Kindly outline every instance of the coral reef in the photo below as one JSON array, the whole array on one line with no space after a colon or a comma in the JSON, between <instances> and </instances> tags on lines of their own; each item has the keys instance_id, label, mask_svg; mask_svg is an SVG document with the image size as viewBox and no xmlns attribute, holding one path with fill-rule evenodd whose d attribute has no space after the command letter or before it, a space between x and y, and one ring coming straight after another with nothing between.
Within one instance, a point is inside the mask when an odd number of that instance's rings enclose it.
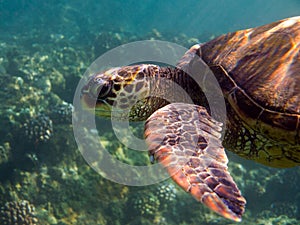
<instances>
[{"instance_id":1,"label":"coral reef","mask_svg":"<svg viewBox=\"0 0 300 225\"><path fill-rule=\"evenodd\" d=\"M11 148L8 142L7 142L2 145L0 145L0 166L3 163L7 163L9 160L11 156Z\"/></svg>"},{"instance_id":2,"label":"coral reef","mask_svg":"<svg viewBox=\"0 0 300 225\"><path fill-rule=\"evenodd\" d=\"M131 188L128 196L126 213L127 217L124 221L125 224L137 224L141 223L158 224L170 224L171 219L169 219L172 215L176 214L176 198L177 190L174 184L169 181L161 183L144 188Z\"/></svg>"},{"instance_id":3,"label":"coral reef","mask_svg":"<svg viewBox=\"0 0 300 225\"><path fill-rule=\"evenodd\" d=\"M151 217L151 216L153 217L158 211L159 210L160 202L157 196L148 194L148 195L139 194L139 197L135 198L133 201L133 207L137 213L138 214L142 215L140 216Z\"/></svg>"},{"instance_id":4,"label":"coral reef","mask_svg":"<svg viewBox=\"0 0 300 225\"><path fill-rule=\"evenodd\" d=\"M17 201L6 202L5 205L1 207L0 212L0 224L5 225L36 225L38 224L38 220L35 214L35 207L27 201L26 200L22 200L22 201L15 202Z\"/></svg>"},{"instance_id":5,"label":"coral reef","mask_svg":"<svg viewBox=\"0 0 300 225\"><path fill-rule=\"evenodd\" d=\"M86 164L76 145L72 130L73 94L82 75L93 60L103 53L116 46L133 41L149 39L167 40L189 47L195 43L208 40L212 34L206 34L191 38L183 34L165 33L155 29L148 34L142 34L140 38L135 34L126 32L122 29L91 31L87 28L74 26L75 36L69 36L55 31L43 32L34 29L23 36L10 36L5 41L0 37L0 116L0 206L0 224L61 224L169 224L206 224L215 225L232 224L232 222L222 218L207 209L182 190L169 181L145 187L129 187L114 183L103 178ZM243 224L299 224L300 192L300 168L282 170L272 169L230 155L229 169L241 190L247 199L247 206ZM137 152L124 147L128 141L125 134L121 144L114 136L109 121L99 121L96 127L101 135L101 140L90 139L84 151L89 152L91 146L102 143L112 156L124 163L141 166L151 164L147 152ZM65 14L64 19L77 17L79 11L75 8L58 6ZM130 125L134 134L139 137L143 136L143 124ZM96 164L101 155L100 150L94 158ZM36 210L29 202L22 199L27 199L34 203ZM70 19L68 23L74 25ZM87 136L88 132L81 134Z\"/></svg>"},{"instance_id":6,"label":"coral reef","mask_svg":"<svg viewBox=\"0 0 300 225\"><path fill-rule=\"evenodd\" d=\"M289 225L300 224L298 223L300 222L293 218L289 218L289 217L285 215L280 215L282 216L274 217L258 218L255 222L255 224L262 225L266 225L264 224L271 225Z\"/></svg>"},{"instance_id":7,"label":"coral reef","mask_svg":"<svg viewBox=\"0 0 300 225\"><path fill-rule=\"evenodd\" d=\"M172 205L172 203L174 203L176 199L176 195L177 191L175 185L172 183L168 182L164 182L164 183L158 185L156 193L155 193L158 198L160 202L160 208L163 210L167 210L168 208L170 209Z\"/></svg>"},{"instance_id":8,"label":"coral reef","mask_svg":"<svg viewBox=\"0 0 300 225\"><path fill-rule=\"evenodd\" d=\"M295 204L291 204L288 202L273 202L270 207L270 211L277 216L284 215L288 216L290 218L296 218L298 214L298 208Z\"/></svg>"},{"instance_id":9,"label":"coral reef","mask_svg":"<svg viewBox=\"0 0 300 225\"><path fill-rule=\"evenodd\" d=\"M74 108L72 104L64 101L63 102L59 104L52 107L50 111L50 116L54 123L61 124L71 124L72 122L72 115Z\"/></svg>"},{"instance_id":10,"label":"coral reef","mask_svg":"<svg viewBox=\"0 0 300 225\"><path fill-rule=\"evenodd\" d=\"M24 123L23 125L24 135L27 140L32 143L37 144L43 142L48 142L51 137L53 132L53 128L52 121L49 117L43 114L39 114L35 117L31 118Z\"/></svg>"}]
</instances>

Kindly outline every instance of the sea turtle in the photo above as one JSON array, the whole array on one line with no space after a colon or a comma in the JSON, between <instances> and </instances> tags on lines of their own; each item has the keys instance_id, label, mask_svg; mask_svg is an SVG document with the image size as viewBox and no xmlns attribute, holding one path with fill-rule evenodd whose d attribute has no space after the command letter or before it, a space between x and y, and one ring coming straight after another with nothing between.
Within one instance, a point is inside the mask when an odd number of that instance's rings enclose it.
<instances>
[{"instance_id":1,"label":"sea turtle","mask_svg":"<svg viewBox=\"0 0 300 225\"><path fill-rule=\"evenodd\" d=\"M81 91L81 99L86 109L95 109L96 113L103 116L111 116L112 105L120 115L119 119L123 118L122 112L129 110L129 120L146 120L144 133L151 158L158 160L167 170L175 182L199 201L226 218L236 221L240 221L246 204L245 200L227 169L228 160L224 148L244 157L274 167L291 167L299 165L300 161L300 16L282 20L258 27L226 34L204 43L193 46L183 57L176 68L162 67L150 64L133 65L110 69L106 71L92 75ZM211 116L209 107L202 91L187 72L199 59L206 63L215 76L221 88L225 101L227 114L224 126ZM174 88L178 84L191 98L194 104L181 101L170 103L163 96L173 96L177 94ZM225 134L221 136L223 128ZM173 81L169 83L162 80Z\"/></svg>"}]
</instances>

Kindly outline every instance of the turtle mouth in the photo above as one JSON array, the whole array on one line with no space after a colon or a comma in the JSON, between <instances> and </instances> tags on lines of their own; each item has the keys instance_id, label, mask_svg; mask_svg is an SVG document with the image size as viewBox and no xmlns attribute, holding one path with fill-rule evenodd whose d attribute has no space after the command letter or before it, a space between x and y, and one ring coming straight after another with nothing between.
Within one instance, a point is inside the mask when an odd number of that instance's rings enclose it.
<instances>
[{"instance_id":1,"label":"turtle mouth","mask_svg":"<svg viewBox=\"0 0 300 225\"><path fill-rule=\"evenodd\" d=\"M114 102L110 100L97 99L93 97L88 94L82 94L81 99L81 103L82 107L84 110L96 115L96 116L103 117L110 117L116 119L120 119L127 118L129 113L128 110L117 108L119 107L114 107L110 104Z\"/></svg>"},{"instance_id":2,"label":"turtle mouth","mask_svg":"<svg viewBox=\"0 0 300 225\"><path fill-rule=\"evenodd\" d=\"M81 104L83 109L89 111L101 111L105 112L105 111L109 112L111 111L111 107L109 103L106 101L101 99L97 99L97 98L89 94L91 93L87 92L82 92L80 99L81 100Z\"/></svg>"}]
</instances>

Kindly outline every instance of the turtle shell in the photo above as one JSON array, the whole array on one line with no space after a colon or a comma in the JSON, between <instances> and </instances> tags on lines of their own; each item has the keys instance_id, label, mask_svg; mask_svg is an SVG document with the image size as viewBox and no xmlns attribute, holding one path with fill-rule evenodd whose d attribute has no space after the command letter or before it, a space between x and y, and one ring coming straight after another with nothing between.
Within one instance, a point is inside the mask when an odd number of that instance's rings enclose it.
<instances>
[{"instance_id":1,"label":"turtle shell","mask_svg":"<svg viewBox=\"0 0 300 225\"><path fill-rule=\"evenodd\" d=\"M209 66L216 76L225 95L230 105L239 116L252 128L260 131L277 140L281 140L286 141L291 144L299 144L300 114L300 17L293 17L266 25L254 28L226 34L210 41L202 45L198 53L201 57Z\"/></svg>"}]
</instances>

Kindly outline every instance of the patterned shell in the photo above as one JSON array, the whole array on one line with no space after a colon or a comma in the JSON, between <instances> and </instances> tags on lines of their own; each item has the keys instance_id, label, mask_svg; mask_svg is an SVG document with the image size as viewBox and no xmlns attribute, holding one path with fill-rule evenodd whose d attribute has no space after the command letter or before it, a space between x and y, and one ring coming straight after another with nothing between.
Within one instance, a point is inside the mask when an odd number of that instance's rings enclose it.
<instances>
[{"instance_id":1,"label":"patterned shell","mask_svg":"<svg viewBox=\"0 0 300 225\"><path fill-rule=\"evenodd\" d=\"M300 130L300 17L293 17L256 28L239 31L221 36L202 45L198 53L205 62L209 65L211 69L217 77L228 101L235 110L251 127L279 140L289 141L292 144L299 144L300 140L299 136Z\"/></svg>"}]
</instances>

